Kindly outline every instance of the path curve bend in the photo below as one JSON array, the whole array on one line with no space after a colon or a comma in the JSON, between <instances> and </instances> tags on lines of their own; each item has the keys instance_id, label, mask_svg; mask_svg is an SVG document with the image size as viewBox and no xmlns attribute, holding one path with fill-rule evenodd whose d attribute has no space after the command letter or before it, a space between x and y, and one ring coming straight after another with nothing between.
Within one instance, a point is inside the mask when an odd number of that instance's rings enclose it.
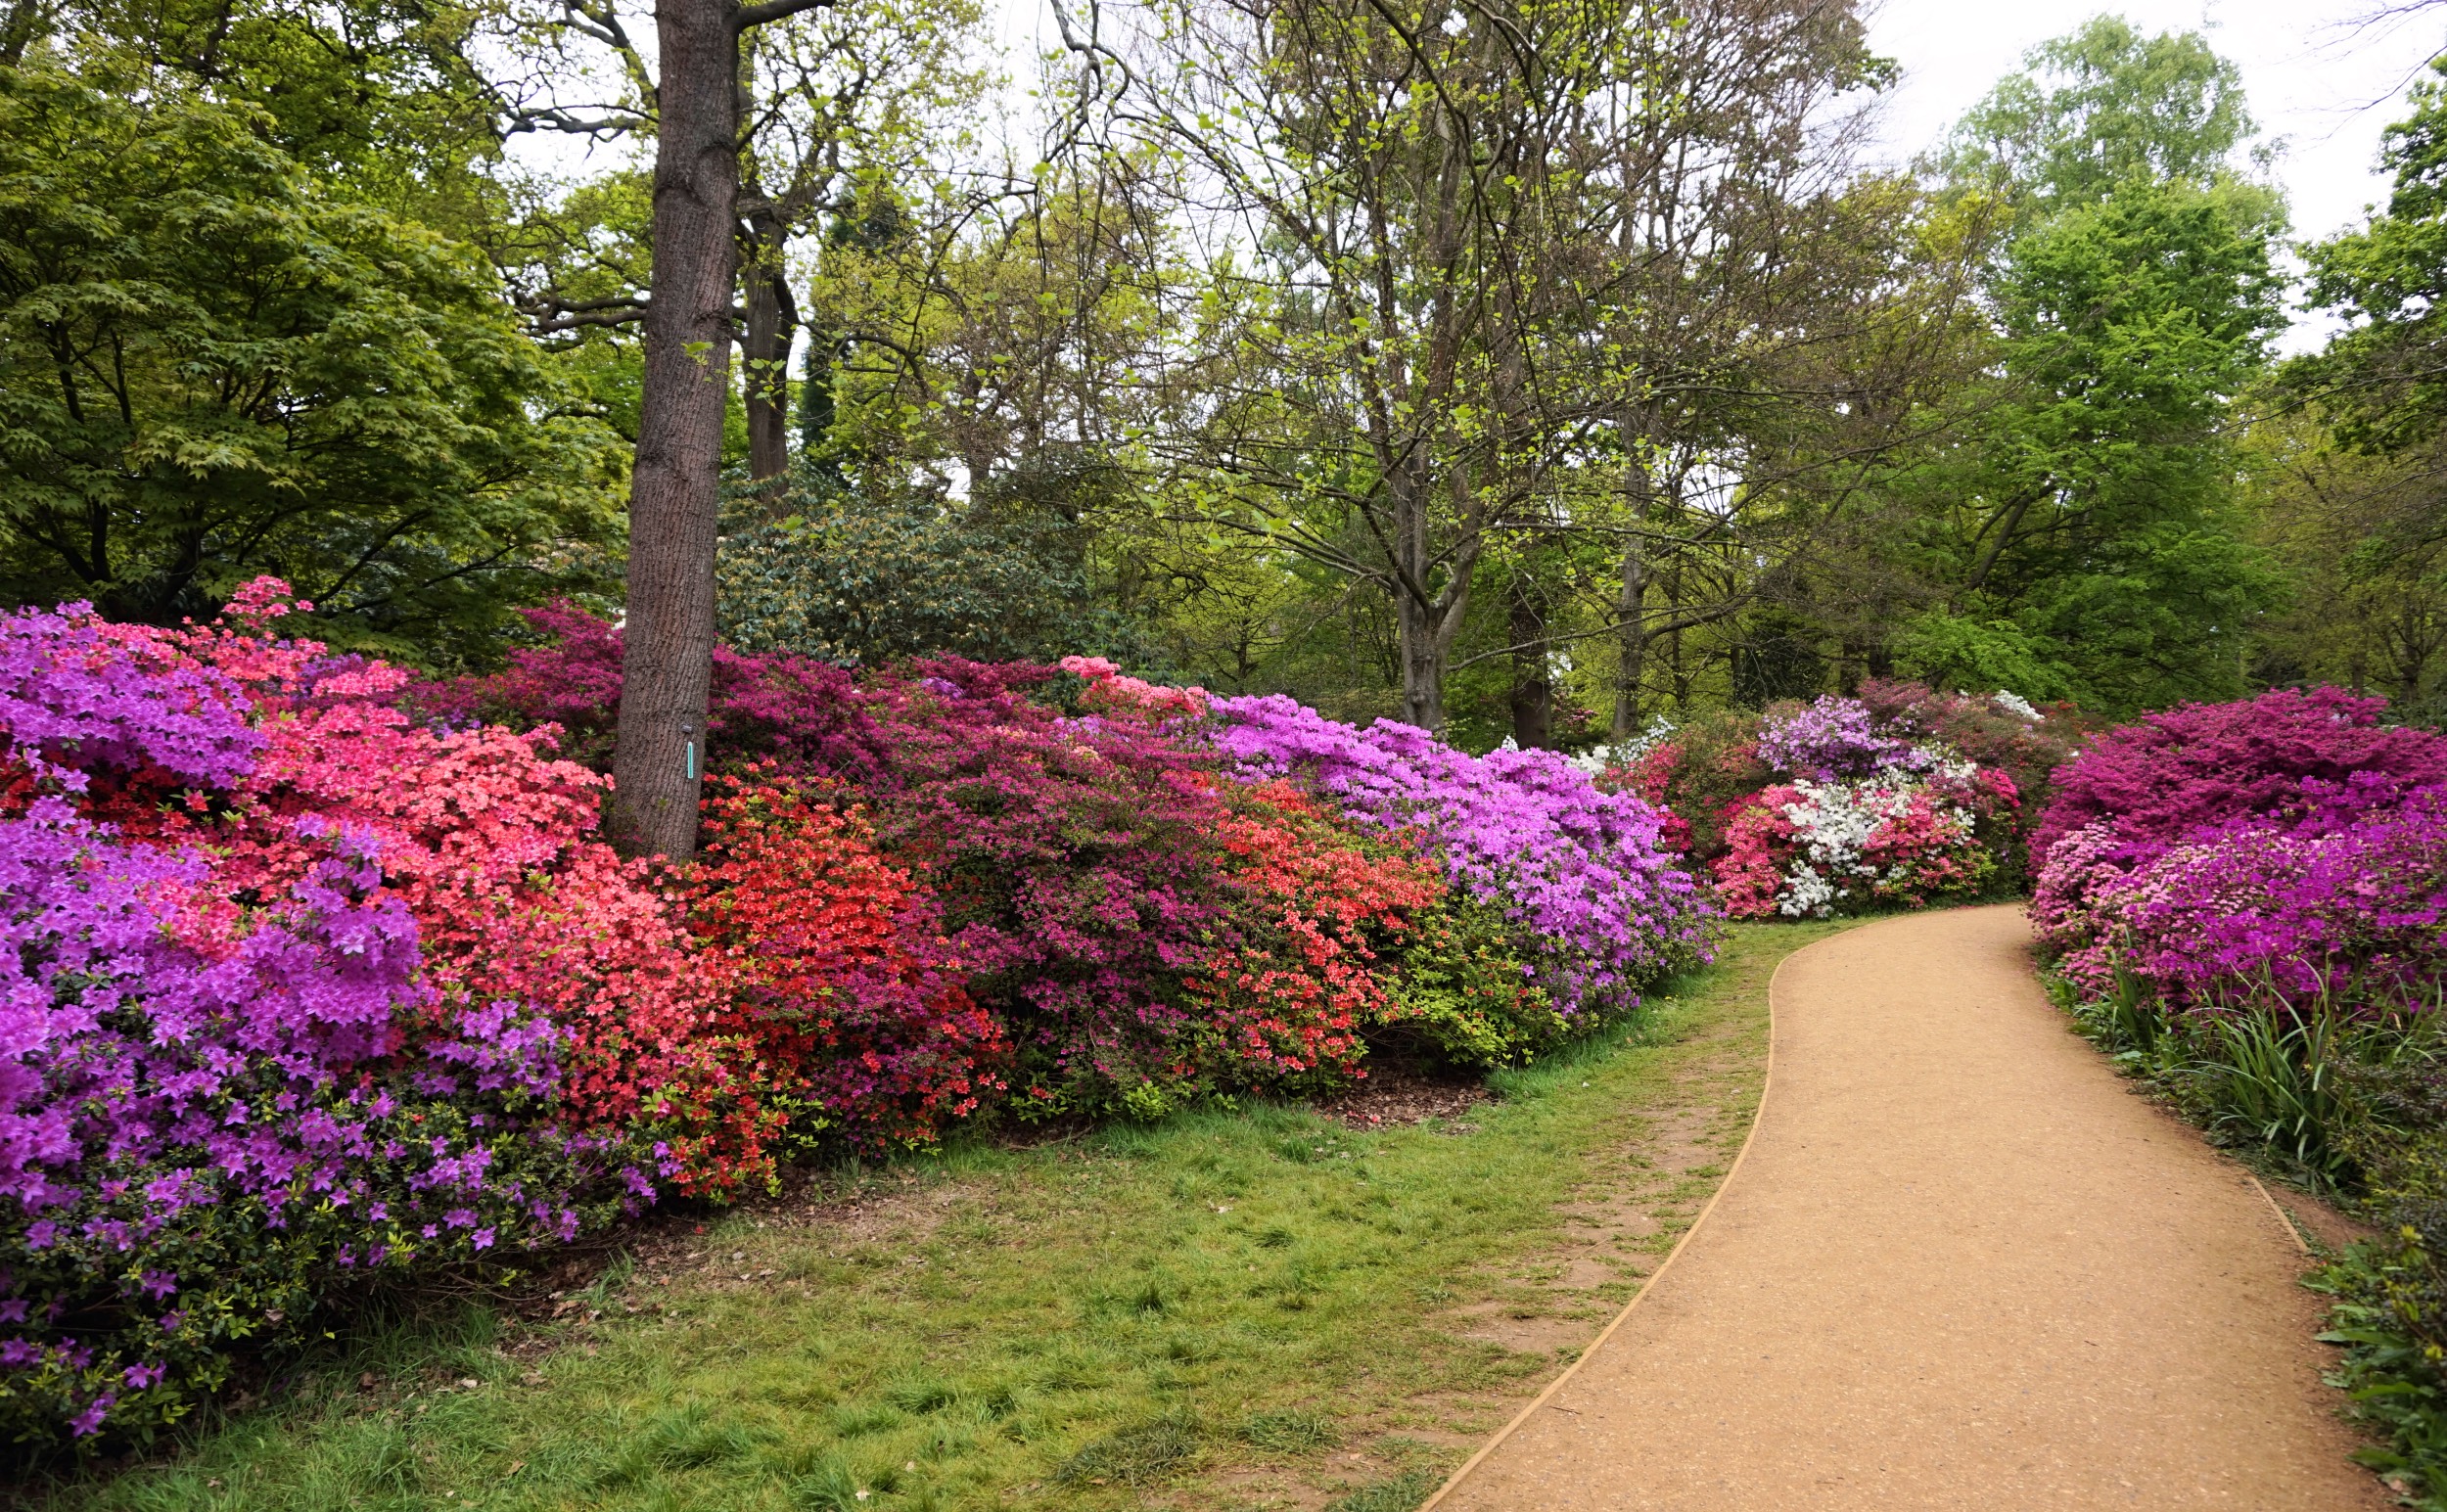
<instances>
[{"instance_id":1,"label":"path curve bend","mask_svg":"<svg viewBox=\"0 0 2447 1512\"><path fill-rule=\"evenodd\" d=\"M1576 1368L1428 1504L1439 1512L1669 1509L2247 1508L2255 1512L2376 1512L2391 1501L2347 1456L2357 1443L2321 1381L2318 1300L2298 1287L2302 1252L2245 1173L2137 1095L2065 1027L2033 979L2021 911L1999 907L1907 915L1845 932L1788 957L1773 985L1772 1086L1736 1170L1667 1266Z\"/></svg>"}]
</instances>

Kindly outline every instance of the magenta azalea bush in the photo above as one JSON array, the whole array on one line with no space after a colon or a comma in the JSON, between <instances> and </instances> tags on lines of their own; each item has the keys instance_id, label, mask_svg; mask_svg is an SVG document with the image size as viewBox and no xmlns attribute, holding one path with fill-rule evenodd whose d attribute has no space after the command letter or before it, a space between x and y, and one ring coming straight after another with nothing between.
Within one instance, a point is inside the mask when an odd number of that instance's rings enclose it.
<instances>
[{"instance_id":1,"label":"magenta azalea bush","mask_svg":"<svg viewBox=\"0 0 2447 1512\"><path fill-rule=\"evenodd\" d=\"M597 833L621 674L618 632L566 609L535 617L551 643L516 652L501 675L439 684L276 633L287 590L259 581L210 626L114 626L79 605L0 618L0 918L12 946L0 1013L0 1433L24 1445L138 1443L189 1411L250 1355L311 1338L366 1281L530 1255L673 1196L718 1202L771 1180L787 1148L919 1145L993 1113L1153 1116L1206 1094L1347 1086L1383 1046L1475 1067L1517 1061L1637 1004L1645 985L1707 957L1716 912L1659 844L1660 812L1540 753L1471 757L1401 725L1355 731L1283 700L1214 700L1074 657L1059 668L939 661L854 674L796 657L718 657L706 856L678 869L621 859Z\"/></svg>"},{"instance_id":2,"label":"magenta azalea bush","mask_svg":"<svg viewBox=\"0 0 2447 1512\"><path fill-rule=\"evenodd\" d=\"M2431 1005L2447 956L2438 925L2447 900L2447 736L2378 724L2382 702L2325 689L2275 692L2241 703L2174 709L2105 734L2062 772L2034 847L2039 867L2031 916L2061 976L2082 995L2113 992L2120 972L2174 1007L2271 1002L2302 1010L2316 1004L2391 1009Z\"/></svg>"}]
</instances>

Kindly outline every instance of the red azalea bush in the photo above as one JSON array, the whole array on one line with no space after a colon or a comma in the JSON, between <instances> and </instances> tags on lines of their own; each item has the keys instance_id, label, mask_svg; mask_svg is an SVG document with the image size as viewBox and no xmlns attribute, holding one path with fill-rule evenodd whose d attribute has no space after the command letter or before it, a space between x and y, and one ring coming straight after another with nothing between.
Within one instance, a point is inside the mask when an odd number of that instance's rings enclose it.
<instances>
[{"instance_id":1,"label":"red azalea bush","mask_svg":"<svg viewBox=\"0 0 2447 1512\"><path fill-rule=\"evenodd\" d=\"M692 890L694 929L705 941L725 1000L713 1023L754 1049L756 1084L811 1111L797 1128L802 1139L831 1127L865 1148L932 1141L947 1122L974 1114L1001 1088L1010 1046L1000 1024L971 999L931 896L877 852L862 811L838 812L799 781L756 772L716 783L718 794L709 804L707 845Z\"/></svg>"},{"instance_id":2,"label":"red azalea bush","mask_svg":"<svg viewBox=\"0 0 2447 1512\"><path fill-rule=\"evenodd\" d=\"M1380 947L1406 939L1415 914L1439 904L1446 890L1433 865L1403 849L1372 854L1309 797L1285 781L1224 785L1221 791L1231 812L1220 828L1232 927L1209 950L1204 969L1186 979L1190 995L1203 1006L1223 1063L1242 1084L1325 1082L1359 1074L1365 1033L1408 1018L1375 970Z\"/></svg>"}]
</instances>

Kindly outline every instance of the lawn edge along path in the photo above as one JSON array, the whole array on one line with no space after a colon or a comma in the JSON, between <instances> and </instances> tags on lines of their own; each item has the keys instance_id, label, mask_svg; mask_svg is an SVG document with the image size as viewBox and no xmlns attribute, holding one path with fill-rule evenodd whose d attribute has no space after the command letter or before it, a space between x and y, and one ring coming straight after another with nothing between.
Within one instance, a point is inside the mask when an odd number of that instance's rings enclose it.
<instances>
[{"instance_id":1,"label":"lawn edge along path","mask_svg":"<svg viewBox=\"0 0 2447 1512\"><path fill-rule=\"evenodd\" d=\"M1766 988L1768 1049L1753 1116L1735 1157L1702 1209L1628 1303L1571 1363L1444 1482L1416 1512L1434 1512L1477 1468L1556 1397L1632 1317L1641 1304L1656 1290L1738 1178L1755 1142L1774 1088L1777 986L1784 972L1797 957L1836 937L1829 936L1789 950L1778 960Z\"/></svg>"}]
</instances>

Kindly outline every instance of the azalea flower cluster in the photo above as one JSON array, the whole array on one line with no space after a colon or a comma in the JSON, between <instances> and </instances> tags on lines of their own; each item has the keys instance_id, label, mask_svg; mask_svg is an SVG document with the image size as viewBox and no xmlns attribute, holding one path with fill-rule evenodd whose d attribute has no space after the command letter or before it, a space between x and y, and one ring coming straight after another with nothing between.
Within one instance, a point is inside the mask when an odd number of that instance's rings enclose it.
<instances>
[{"instance_id":1,"label":"azalea flower cluster","mask_svg":"<svg viewBox=\"0 0 2447 1512\"><path fill-rule=\"evenodd\" d=\"M2386 1010L2434 1005L2447 956L2438 925L2447 906L2447 736L2379 724L2383 702L2324 689L2274 692L2246 702L2173 710L2107 733L2064 770L2034 846L2041 863L2031 915L2061 975L2085 995L2106 996L2126 974L2146 991L2177 1007L2271 1001L2301 1009L2319 1003Z\"/></svg>"},{"instance_id":2,"label":"azalea flower cluster","mask_svg":"<svg viewBox=\"0 0 2447 1512\"><path fill-rule=\"evenodd\" d=\"M1727 912L1735 917L1818 917L1878 905L1921 906L1941 898L1975 896L1999 884L2002 857L2013 850L2021 789L2008 769L1968 759L1940 733L1964 721L1970 700L1889 683L1873 690L1878 699L1831 697L1773 707L1762 716L1722 715L1657 740L1607 778L1675 810L1669 836L1708 865ZM1999 707L2014 724L2026 723L2022 704Z\"/></svg>"},{"instance_id":3,"label":"azalea flower cluster","mask_svg":"<svg viewBox=\"0 0 2447 1512\"><path fill-rule=\"evenodd\" d=\"M1381 720L1363 730L1330 719L1280 695L1214 700L1217 745L1246 771L1302 781L1359 822L1416 833L1439 855L1448 878L1473 899L1501 910L1524 935L1520 947L1531 980L1564 1019L1637 1003L1639 986L1709 958L1717 911L1659 843L1662 814L1633 794L1603 792L1568 759L1548 752L1502 750L1473 758L1413 726Z\"/></svg>"},{"instance_id":4,"label":"azalea flower cluster","mask_svg":"<svg viewBox=\"0 0 2447 1512\"><path fill-rule=\"evenodd\" d=\"M1658 843L1659 811L1539 752L1472 758L1403 725L1355 731L1283 700L1218 700L1076 657L1055 667L932 660L857 674L797 657L717 655L703 854L674 868L620 858L598 831L621 682L620 631L568 608L531 616L545 638L493 676L437 683L276 632L289 596L265 579L213 624L167 630L108 624L80 606L0 621L0 913L15 977L0 1003L0 1429L23 1441L137 1442L187 1412L245 1353L295 1342L360 1279L559 1245L671 1193L719 1201L769 1181L794 1151L921 1144L990 1113L1150 1117L1213 1092L1323 1090L1363 1077L1370 1050L1392 1044L1464 1066L1517 1061L1637 1002L1642 985L1707 956L1715 914Z\"/></svg>"}]
</instances>

